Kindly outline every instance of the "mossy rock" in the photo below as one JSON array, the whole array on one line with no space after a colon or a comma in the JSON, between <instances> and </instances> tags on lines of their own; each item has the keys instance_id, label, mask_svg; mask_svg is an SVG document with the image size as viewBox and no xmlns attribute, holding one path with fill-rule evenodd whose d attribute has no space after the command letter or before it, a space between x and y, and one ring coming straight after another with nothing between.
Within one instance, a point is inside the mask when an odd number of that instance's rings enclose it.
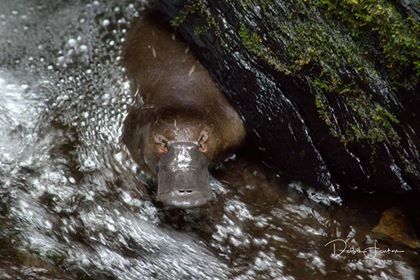
<instances>
[{"instance_id":1,"label":"mossy rock","mask_svg":"<svg viewBox=\"0 0 420 280\"><path fill-rule=\"evenodd\" d=\"M239 1L234 0L216 1L161 1L157 2L158 9L164 11L187 41L191 42L197 54L208 68L227 95L245 118L246 124L260 146L271 153L266 155L274 165L295 177L316 185L329 185L330 189L337 189L334 182L369 191L383 189L393 191L420 190L420 166L418 133L420 133L420 118L416 112L419 106L420 24L414 16L400 11L394 2L382 0L354 0L336 1L324 0L270 1L255 0Z\"/></svg>"}]
</instances>

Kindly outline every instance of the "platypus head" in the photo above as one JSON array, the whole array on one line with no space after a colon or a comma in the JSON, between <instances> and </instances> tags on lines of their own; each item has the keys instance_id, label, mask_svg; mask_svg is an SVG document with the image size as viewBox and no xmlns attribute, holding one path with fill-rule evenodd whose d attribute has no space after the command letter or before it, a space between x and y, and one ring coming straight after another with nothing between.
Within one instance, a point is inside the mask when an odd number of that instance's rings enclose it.
<instances>
[{"instance_id":1,"label":"platypus head","mask_svg":"<svg viewBox=\"0 0 420 280\"><path fill-rule=\"evenodd\" d=\"M147 149L149 153L144 154L144 161L157 173L158 181L157 199L168 206L183 208L189 208L202 206L211 200L212 196L212 192L209 182L209 167L212 156L213 149L209 149L209 144L213 141L209 141L209 128L204 125L191 122L164 122L161 120L152 126L151 131L150 143Z\"/></svg>"},{"instance_id":2,"label":"platypus head","mask_svg":"<svg viewBox=\"0 0 420 280\"><path fill-rule=\"evenodd\" d=\"M159 161L158 176L158 199L167 205L183 208L197 207L205 204L212 198L212 192L209 183L209 170L208 172L209 161L207 157L201 152L198 145L192 142L173 142L168 145L168 152L162 155Z\"/></svg>"}]
</instances>

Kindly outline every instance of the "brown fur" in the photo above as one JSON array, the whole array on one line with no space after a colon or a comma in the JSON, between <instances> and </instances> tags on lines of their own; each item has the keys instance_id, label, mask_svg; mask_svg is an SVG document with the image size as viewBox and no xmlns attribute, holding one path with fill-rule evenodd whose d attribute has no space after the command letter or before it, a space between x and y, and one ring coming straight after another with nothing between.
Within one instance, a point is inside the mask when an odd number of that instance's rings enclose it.
<instances>
[{"instance_id":1,"label":"brown fur","mask_svg":"<svg viewBox=\"0 0 420 280\"><path fill-rule=\"evenodd\" d=\"M123 52L123 62L134 91L139 91L143 105L133 108L126 120L123 139L135 160L154 173L159 159L159 144L156 140L156 135L162 135L169 140L178 140L198 141L208 134L203 150L211 162L220 160L226 152L230 151L241 143L245 135L245 131L240 117L217 87L207 71L198 61L184 43L174 40L175 36L161 24L148 17L130 30ZM190 132L188 136L182 134L186 131Z\"/></svg>"}]
</instances>

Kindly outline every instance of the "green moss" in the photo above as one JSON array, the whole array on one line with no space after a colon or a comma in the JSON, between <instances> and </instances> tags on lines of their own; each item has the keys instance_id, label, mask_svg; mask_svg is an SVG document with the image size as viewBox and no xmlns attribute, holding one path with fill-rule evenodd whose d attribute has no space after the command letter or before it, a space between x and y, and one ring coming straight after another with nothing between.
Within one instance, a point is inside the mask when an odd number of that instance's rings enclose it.
<instances>
[{"instance_id":1,"label":"green moss","mask_svg":"<svg viewBox=\"0 0 420 280\"><path fill-rule=\"evenodd\" d=\"M306 2L321 8L327 11L327 15L331 18L338 19L347 27L353 37L359 40L368 39L377 37L378 39L376 43L386 61L385 65L394 84L402 87L411 88L415 86L420 76L420 23L411 17L403 18L391 2L386 0L345 0L341 1L327 0L307 0Z\"/></svg>"},{"instance_id":2,"label":"green moss","mask_svg":"<svg viewBox=\"0 0 420 280\"><path fill-rule=\"evenodd\" d=\"M374 89L361 89L367 85L373 84L381 78L375 69L375 65L365 58L369 53L368 49L340 33L340 29L331 29L322 21L311 21L305 20L317 13L316 7L312 6L307 9L297 9L295 16L291 16L289 22L274 16L269 17L273 24L279 27L270 34L272 40L276 40L287 43L285 54L287 57L286 61L295 61L294 65L288 67L294 74L298 74L301 69L311 63L319 66L321 70L320 74L312 73L306 73L317 93L315 97L315 105L320 117L328 127L331 135L344 143L363 141L368 141L372 143L378 143L387 140L399 145L399 137L391 124L398 123L397 118L391 114L384 108L371 100ZM342 95L341 99L351 111L350 114L355 116L355 119L348 119L339 124L334 117L326 96L330 94L337 94ZM338 73L346 69L350 71L356 71L359 81L345 81ZM301 20L299 15L303 17Z\"/></svg>"},{"instance_id":3,"label":"green moss","mask_svg":"<svg viewBox=\"0 0 420 280\"><path fill-rule=\"evenodd\" d=\"M261 59L270 65L276 70L286 75L288 75L291 73L290 68L279 61L275 56L273 52L262 43L262 39L260 37L256 32L251 32L244 24L240 24L239 35L244 47L250 52L254 54Z\"/></svg>"},{"instance_id":4,"label":"green moss","mask_svg":"<svg viewBox=\"0 0 420 280\"><path fill-rule=\"evenodd\" d=\"M259 35L255 32L251 32L244 26L246 25L241 25L239 31L239 35L245 47L246 48L251 51L255 53L259 53L266 48L262 45L262 41Z\"/></svg>"},{"instance_id":5,"label":"green moss","mask_svg":"<svg viewBox=\"0 0 420 280\"><path fill-rule=\"evenodd\" d=\"M171 26L175 28L177 28L184 23L187 18L189 15L198 14L203 14L203 10L205 9L205 3L202 1L194 1L186 4L179 14L170 21Z\"/></svg>"},{"instance_id":6,"label":"green moss","mask_svg":"<svg viewBox=\"0 0 420 280\"><path fill-rule=\"evenodd\" d=\"M329 110L330 106L326 97L322 94L317 93L315 97L315 104L320 117L325 123L328 127L331 135L337 138L339 138L341 134L340 129L338 125L334 120L332 112Z\"/></svg>"},{"instance_id":7,"label":"green moss","mask_svg":"<svg viewBox=\"0 0 420 280\"><path fill-rule=\"evenodd\" d=\"M358 125L354 124L350 124L350 126L346 131L344 141L349 142L366 140L372 143L378 143L387 140L392 143L398 145L400 139L393 127L392 124L398 124L399 122L397 118L383 107L373 101L365 95L360 95L352 97L346 97L346 102L354 113L353 115L359 118Z\"/></svg>"},{"instance_id":8,"label":"green moss","mask_svg":"<svg viewBox=\"0 0 420 280\"><path fill-rule=\"evenodd\" d=\"M197 15L205 20L205 24L199 26L195 26L194 31L194 35L198 36L211 30L212 30L217 37L220 33L219 29L214 18L211 14L208 9L206 0L195 0L187 3L179 14L170 21L171 27L177 28L184 23L188 16L196 14Z\"/></svg>"},{"instance_id":9,"label":"green moss","mask_svg":"<svg viewBox=\"0 0 420 280\"><path fill-rule=\"evenodd\" d=\"M326 124L332 136L340 139L340 141L346 144L353 142L368 141L371 143L379 143L387 140L388 141L398 145L400 140L398 135L391 124L398 124L399 120L387 110L379 104L372 101L368 94L364 93L354 84L343 84L331 82L327 82L317 79L314 82L318 92L315 97L315 103L319 116ZM333 113L329 110L330 106L325 95L330 94L342 94L346 105L351 110L350 114L356 118L355 120L347 120L347 123L338 124L333 116Z\"/></svg>"},{"instance_id":10,"label":"green moss","mask_svg":"<svg viewBox=\"0 0 420 280\"><path fill-rule=\"evenodd\" d=\"M399 138L392 125L398 123L398 119L378 104L372 101L371 93L361 89L361 83L367 84L374 84L380 78L376 72L375 67L365 56L369 56L368 49L340 33L340 29L329 29L325 22L320 21L306 20L317 14L317 7L314 5L305 9L293 3L289 10L296 10L295 15L290 14L289 21L271 14L271 9L264 9L265 17L276 29L268 33L267 41L282 42L286 43L285 49L280 49L281 53L271 50L264 42L258 29L251 31L242 23L239 28L239 35L244 46L247 50L266 62L281 73L289 75L299 75L306 66L313 64L318 65L322 71L318 74L314 73L306 73L316 92L315 103L319 116L325 123L329 129L330 134L346 144L351 142L368 141L372 143L379 143L387 140L399 144ZM336 119L326 96L330 94L339 94L348 109L355 119L350 119L343 123L338 123ZM349 67L361 77L361 81L344 81L338 72ZM247 1L246 7L252 8L252 3L257 1ZM367 17L366 21L373 20Z\"/></svg>"}]
</instances>

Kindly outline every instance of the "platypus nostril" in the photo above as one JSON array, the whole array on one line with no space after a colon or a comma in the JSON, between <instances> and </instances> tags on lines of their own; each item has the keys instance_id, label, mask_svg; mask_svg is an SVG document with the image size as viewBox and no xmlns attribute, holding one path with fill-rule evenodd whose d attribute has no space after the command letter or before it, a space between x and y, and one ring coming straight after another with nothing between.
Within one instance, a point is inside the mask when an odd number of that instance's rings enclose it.
<instances>
[{"instance_id":1,"label":"platypus nostril","mask_svg":"<svg viewBox=\"0 0 420 280\"><path fill-rule=\"evenodd\" d=\"M184 195L186 194L190 194L194 191L190 189L179 189L178 191L177 189L178 194Z\"/></svg>"}]
</instances>

